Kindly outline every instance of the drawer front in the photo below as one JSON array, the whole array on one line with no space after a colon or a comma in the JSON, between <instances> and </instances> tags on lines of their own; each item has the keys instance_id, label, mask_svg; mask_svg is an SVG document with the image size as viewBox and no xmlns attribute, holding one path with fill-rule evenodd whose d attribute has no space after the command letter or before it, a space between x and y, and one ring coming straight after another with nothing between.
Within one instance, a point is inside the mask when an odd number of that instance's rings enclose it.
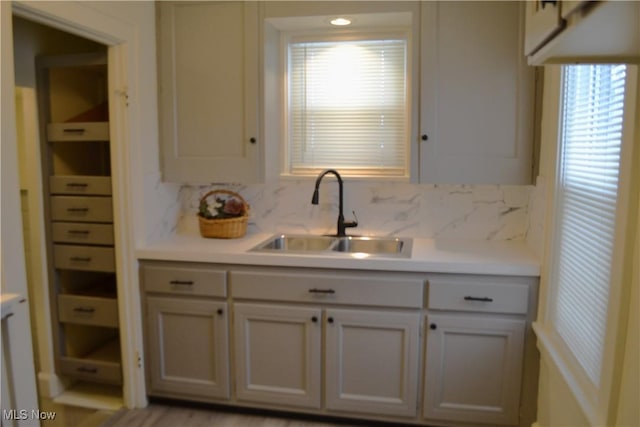
<instances>
[{"instance_id":1,"label":"drawer front","mask_svg":"<svg viewBox=\"0 0 640 427\"><path fill-rule=\"evenodd\" d=\"M50 176L50 194L76 194L99 195L112 195L111 177L105 176Z\"/></svg>"},{"instance_id":2,"label":"drawer front","mask_svg":"<svg viewBox=\"0 0 640 427\"><path fill-rule=\"evenodd\" d=\"M54 222L52 225L52 239L54 242L86 244L107 245L114 245L113 225L109 224L75 223Z\"/></svg>"},{"instance_id":3,"label":"drawer front","mask_svg":"<svg viewBox=\"0 0 640 427\"><path fill-rule=\"evenodd\" d=\"M103 247L81 246L56 244L54 247L54 264L56 268L63 269L109 272L115 272L115 256L114 249L110 247Z\"/></svg>"},{"instance_id":4,"label":"drawer front","mask_svg":"<svg viewBox=\"0 0 640 427\"><path fill-rule=\"evenodd\" d=\"M86 324L89 325L109 327L118 327L118 317L117 300L113 298L107 298L71 295L58 295L58 316L60 321L64 323Z\"/></svg>"},{"instance_id":5,"label":"drawer front","mask_svg":"<svg viewBox=\"0 0 640 427\"><path fill-rule=\"evenodd\" d=\"M77 358L63 357L60 361L61 374L93 382L99 382L111 384L122 384L122 380L121 367L119 363Z\"/></svg>"},{"instance_id":6,"label":"drawer front","mask_svg":"<svg viewBox=\"0 0 640 427\"><path fill-rule=\"evenodd\" d=\"M510 283L484 283L479 277L477 282L472 282L476 279L471 278L467 280L445 279L429 279L428 309L480 312L526 314L528 309L528 286Z\"/></svg>"},{"instance_id":7,"label":"drawer front","mask_svg":"<svg viewBox=\"0 0 640 427\"><path fill-rule=\"evenodd\" d=\"M302 273L278 273L254 271L249 272L239 271L231 271L230 278L231 295L235 298L262 300L342 304L412 308L421 308L423 304L424 278L395 277L391 274L362 275L345 275L333 272L310 274Z\"/></svg>"},{"instance_id":8,"label":"drawer front","mask_svg":"<svg viewBox=\"0 0 640 427\"><path fill-rule=\"evenodd\" d=\"M152 265L146 264L141 267L143 276L143 284L145 292L153 292L186 295L198 295L216 297L227 297L226 282L226 271L199 267L184 267L169 265Z\"/></svg>"},{"instance_id":9,"label":"drawer front","mask_svg":"<svg viewBox=\"0 0 640 427\"><path fill-rule=\"evenodd\" d=\"M51 123L47 125L47 136L49 141L109 141L109 122L79 122L77 123Z\"/></svg>"},{"instance_id":10,"label":"drawer front","mask_svg":"<svg viewBox=\"0 0 640 427\"><path fill-rule=\"evenodd\" d=\"M51 197L52 220L57 221L92 222L113 222L113 216L112 199L109 197L90 197L58 196Z\"/></svg>"}]
</instances>

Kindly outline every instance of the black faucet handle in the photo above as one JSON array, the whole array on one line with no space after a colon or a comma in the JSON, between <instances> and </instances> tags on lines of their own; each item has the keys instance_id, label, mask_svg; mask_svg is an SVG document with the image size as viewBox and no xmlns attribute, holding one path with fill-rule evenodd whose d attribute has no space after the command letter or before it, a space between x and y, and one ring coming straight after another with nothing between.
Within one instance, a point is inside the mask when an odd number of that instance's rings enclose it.
<instances>
[{"instance_id":1,"label":"black faucet handle","mask_svg":"<svg viewBox=\"0 0 640 427\"><path fill-rule=\"evenodd\" d=\"M353 217L354 215L355 220L351 221L345 221L344 224L345 228L350 228L357 227L358 225L358 220L354 210L353 212L352 210Z\"/></svg>"}]
</instances>

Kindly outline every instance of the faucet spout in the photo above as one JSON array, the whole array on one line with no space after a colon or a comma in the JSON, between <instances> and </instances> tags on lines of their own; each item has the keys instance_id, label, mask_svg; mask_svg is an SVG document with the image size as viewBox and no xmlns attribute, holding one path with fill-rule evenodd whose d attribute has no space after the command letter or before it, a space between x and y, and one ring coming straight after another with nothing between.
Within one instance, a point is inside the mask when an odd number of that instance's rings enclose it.
<instances>
[{"instance_id":1,"label":"faucet spout","mask_svg":"<svg viewBox=\"0 0 640 427\"><path fill-rule=\"evenodd\" d=\"M333 169L327 169L319 174L316 180L311 204L317 205L319 202L319 187L321 182L325 175L332 174L337 178L339 186L339 213L337 223L337 236L342 237L346 236L346 227L355 227L358 225L357 221L353 221L345 222L343 211L343 181L339 173Z\"/></svg>"}]
</instances>

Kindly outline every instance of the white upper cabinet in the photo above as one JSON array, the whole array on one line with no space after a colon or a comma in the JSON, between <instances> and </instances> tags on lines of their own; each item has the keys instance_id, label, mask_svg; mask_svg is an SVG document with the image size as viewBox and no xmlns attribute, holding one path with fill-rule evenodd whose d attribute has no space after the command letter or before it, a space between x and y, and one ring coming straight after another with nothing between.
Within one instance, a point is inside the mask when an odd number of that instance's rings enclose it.
<instances>
[{"instance_id":1,"label":"white upper cabinet","mask_svg":"<svg viewBox=\"0 0 640 427\"><path fill-rule=\"evenodd\" d=\"M525 20L526 24L526 36L524 42L524 51L525 55L530 55L541 47L547 41L563 29L564 23L561 17L560 6L557 1L539 0L526 2Z\"/></svg>"},{"instance_id":2,"label":"white upper cabinet","mask_svg":"<svg viewBox=\"0 0 640 427\"><path fill-rule=\"evenodd\" d=\"M534 88L533 69L528 67L522 50L523 28L522 2L423 2L421 13L421 59L420 128L418 137L420 146L419 181L427 183L470 184L529 184L531 180Z\"/></svg>"},{"instance_id":3,"label":"white upper cabinet","mask_svg":"<svg viewBox=\"0 0 640 427\"><path fill-rule=\"evenodd\" d=\"M261 180L260 143L258 124L258 49L259 29L258 6L256 2L164 2L158 2L158 33L160 132L163 156L164 181L192 183L203 183L215 181L230 182L255 182Z\"/></svg>"},{"instance_id":4,"label":"white upper cabinet","mask_svg":"<svg viewBox=\"0 0 640 427\"><path fill-rule=\"evenodd\" d=\"M529 63L535 65L572 63L640 63L640 1L604 1L564 0L554 1L536 0L527 3L525 50Z\"/></svg>"}]
</instances>

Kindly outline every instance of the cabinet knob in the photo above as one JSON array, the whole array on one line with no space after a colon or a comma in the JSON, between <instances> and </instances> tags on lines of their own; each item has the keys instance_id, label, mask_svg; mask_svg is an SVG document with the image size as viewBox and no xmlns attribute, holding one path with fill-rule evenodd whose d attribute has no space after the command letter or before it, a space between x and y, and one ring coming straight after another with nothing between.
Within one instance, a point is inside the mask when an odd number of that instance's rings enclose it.
<instances>
[{"instance_id":1,"label":"cabinet knob","mask_svg":"<svg viewBox=\"0 0 640 427\"><path fill-rule=\"evenodd\" d=\"M317 316L313 316L311 319L313 323L317 323L318 319Z\"/></svg>"},{"instance_id":2,"label":"cabinet knob","mask_svg":"<svg viewBox=\"0 0 640 427\"><path fill-rule=\"evenodd\" d=\"M255 137L251 137L249 141L250 141L250 143L254 144L258 141L257 140Z\"/></svg>"},{"instance_id":3,"label":"cabinet knob","mask_svg":"<svg viewBox=\"0 0 640 427\"><path fill-rule=\"evenodd\" d=\"M422 136L421 134L421 139L422 141L426 141L428 140L428 136L427 134L423 134Z\"/></svg>"},{"instance_id":4,"label":"cabinet knob","mask_svg":"<svg viewBox=\"0 0 640 427\"><path fill-rule=\"evenodd\" d=\"M430 328L431 330L435 330L437 329L437 325L433 323L431 325L430 323Z\"/></svg>"},{"instance_id":5,"label":"cabinet knob","mask_svg":"<svg viewBox=\"0 0 640 427\"><path fill-rule=\"evenodd\" d=\"M218 308L220 309L217 309L217 314L220 315L224 314L224 310L222 308Z\"/></svg>"},{"instance_id":6,"label":"cabinet knob","mask_svg":"<svg viewBox=\"0 0 640 427\"><path fill-rule=\"evenodd\" d=\"M328 317L327 319L328 323L333 323L334 321L333 317Z\"/></svg>"}]
</instances>

